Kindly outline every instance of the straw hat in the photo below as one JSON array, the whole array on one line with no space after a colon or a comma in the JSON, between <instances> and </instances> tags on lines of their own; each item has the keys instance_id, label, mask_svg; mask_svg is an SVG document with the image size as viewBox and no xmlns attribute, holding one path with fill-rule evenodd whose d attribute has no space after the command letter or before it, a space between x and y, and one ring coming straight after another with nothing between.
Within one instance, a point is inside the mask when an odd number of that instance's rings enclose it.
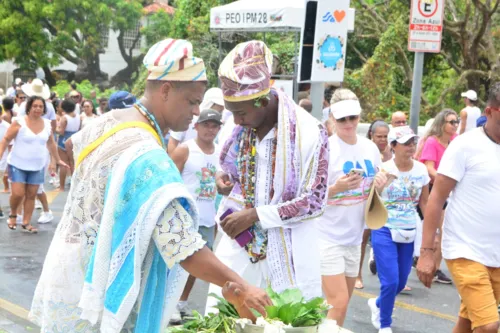
<instances>
[{"instance_id":1,"label":"straw hat","mask_svg":"<svg viewBox=\"0 0 500 333\"><path fill-rule=\"evenodd\" d=\"M369 195L365 210L365 220L366 224L370 229L374 230L382 228L387 222L388 217L388 213L386 208L379 195L377 190L375 189L375 185L373 184Z\"/></svg>"},{"instance_id":2,"label":"straw hat","mask_svg":"<svg viewBox=\"0 0 500 333\"><path fill-rule=\"evenodd\" d=\"M21 88L24 93L29 97L36 96L42 97L45 100L50 98L50 90L48 86L49 85L43 84L42 80L41 80L37 78L33 80L31 84L24 84Z\"/></svg>"}]
</instances>

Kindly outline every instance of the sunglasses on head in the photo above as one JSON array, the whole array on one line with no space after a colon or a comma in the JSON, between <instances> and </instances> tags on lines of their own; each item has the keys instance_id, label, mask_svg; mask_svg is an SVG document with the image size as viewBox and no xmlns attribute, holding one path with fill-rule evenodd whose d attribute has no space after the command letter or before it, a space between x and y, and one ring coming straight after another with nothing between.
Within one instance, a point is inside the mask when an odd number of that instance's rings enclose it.
<instances>
[{"instance_id":1,"label":"sunglasses on head","mask_svg":"<svg viewBox=\"0 0 500 333\"><path fill-rule=\"evenodd\" d=\"M454 120L450 121L446 121L446 123L448 123L454 126L459 124L460 122L457 120Z\"/></svg>"},{"instance_id":2,"label":"sunglasses on head","mask_svg":"<svg viewBox=\"0 0 500 333\"><path fill-rule=\"evenodd\" d=\"M353 115L351 116L344 117L342 118L336 119L337 122L343 123L347 121L348 120L352 122L357 120L359 117L360 116Z\"/></svg>"}]
</instances>

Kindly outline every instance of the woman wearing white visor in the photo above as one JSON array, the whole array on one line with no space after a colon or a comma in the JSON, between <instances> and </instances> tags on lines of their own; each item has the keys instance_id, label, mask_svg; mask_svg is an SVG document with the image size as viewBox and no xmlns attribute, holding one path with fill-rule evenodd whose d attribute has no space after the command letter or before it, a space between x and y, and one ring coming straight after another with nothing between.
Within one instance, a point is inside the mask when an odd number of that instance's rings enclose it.
<instances>
[{"instance_id":1,"label":"woman wearing white visor","mask_svg":"<svg viewBox=\"0 0 500 333\"><path fill-rule=\"evenodd\" d=\"M343 326L347 311L348 305L358 274L361 251L362 237L365 225L364 216L365 205L373 182L377 185L386 183L385 174L377 173L382 163L379 150L375 144L366 138L357 135L357 128L361 112L361 107L357 97L353 92L347 89L337 89L333 95L331 101L331 113L336 130L335 134L329 138L330 150L328 204L324 214L318 218L317 224L320 231L321 269L323 290L329 304L334 307L329 310L328 318L336 320L339 326Z\"/></svg>"}]
</instances>

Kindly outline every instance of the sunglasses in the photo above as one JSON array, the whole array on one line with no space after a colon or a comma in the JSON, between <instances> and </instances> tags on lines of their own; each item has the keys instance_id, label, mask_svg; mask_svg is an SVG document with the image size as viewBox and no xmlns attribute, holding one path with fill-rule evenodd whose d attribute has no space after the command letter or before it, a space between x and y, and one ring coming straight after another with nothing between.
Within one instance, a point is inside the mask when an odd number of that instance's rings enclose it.
<instances>
[{"instance_id":1,"label":"sunglasses","mask_svg":"<svg viewBox=\"0 0 500 333\"><path fill-rule=\"evenodd\" d=\"M453 126L458 125L460 122L457 120L453 120L451 121L446 121L446 123L448 123L452 125Z\"/></svg>"},{"instance_id":2,"label":"sunglasses","mask_svg":"<svg viewBox=\"0 0 500 333\"><path fill-rule=\"evenodd\" d=\"M407 121L403 120L401 121L396 121L395 124L400 125L406 125L407 123Z\"/></svg>"},{"instance_id":3,"label":"sunglasses","mask_svg":"<svg viewBox=\"0 0 500 333\"><path fill-rule=\"evenodd\" d=\"M346 122L348 120L352 122L353 122L359 119L359 116L352 115L354 116L349 116L337 119L336 120L337 122L342 123Z\"/></svg>"},{"instance_id":4,"label":"sunglasses","mask_svg":"<svg viewBox=\"0 0 500 333\"><path fill-rule=\"evenodd\" d=\"M24 96L17 97L21 100L25 100L28 98L25 96Z\"/></svg>"}]
</instances>

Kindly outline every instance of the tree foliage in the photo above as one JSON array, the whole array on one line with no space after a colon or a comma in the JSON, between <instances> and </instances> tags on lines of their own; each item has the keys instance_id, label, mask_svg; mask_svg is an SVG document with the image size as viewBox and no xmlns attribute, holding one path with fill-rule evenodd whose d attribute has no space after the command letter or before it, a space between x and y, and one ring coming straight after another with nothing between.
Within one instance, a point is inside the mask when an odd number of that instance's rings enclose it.
<instances>
[{"instance_id":1,"label":"tree foliage","mask_svg":"<svg viewBox=\"0 0 500 333\"><path fill-rule=\"evenodd\" d=\"M352 88L360 95L364 108L368 113L368 119L387 118L394 110L409 110L413 76L413 53L407 52L407 42L410 5L410 1L392 0L360 0L353 3L357 8L355 33L349 36L347 59L346 85ZM446 2L442 51L438 54L425 54L422 102L422 123L444 107L451 107L458 110L462 107L459 93L465 89L473 89L479 92L483 99L490 83L499 78L498 67L500 63L500 44L494 36L500 34L498 11L499 0L455 0Z\"/></svg>"},{"instance_id":2,"label":"tree foliage","mask_svg":"<svg viewBox=\"0 0 500 333\"><path fill-rule=\"evenodd\" d=\"M50 81L50 67L55 66L66 60L78 66L82 70L88 72L88 78L95 79L104 76L100 68L99 53L103 51L102 36L110 27L122 31L130 29L142 12L143 0L22 0L3 0L0 6L0 28L2 32L0 50L0 60L12 59L23 68L32 69L42 67Z\"/></svg>"}]
</instances>

